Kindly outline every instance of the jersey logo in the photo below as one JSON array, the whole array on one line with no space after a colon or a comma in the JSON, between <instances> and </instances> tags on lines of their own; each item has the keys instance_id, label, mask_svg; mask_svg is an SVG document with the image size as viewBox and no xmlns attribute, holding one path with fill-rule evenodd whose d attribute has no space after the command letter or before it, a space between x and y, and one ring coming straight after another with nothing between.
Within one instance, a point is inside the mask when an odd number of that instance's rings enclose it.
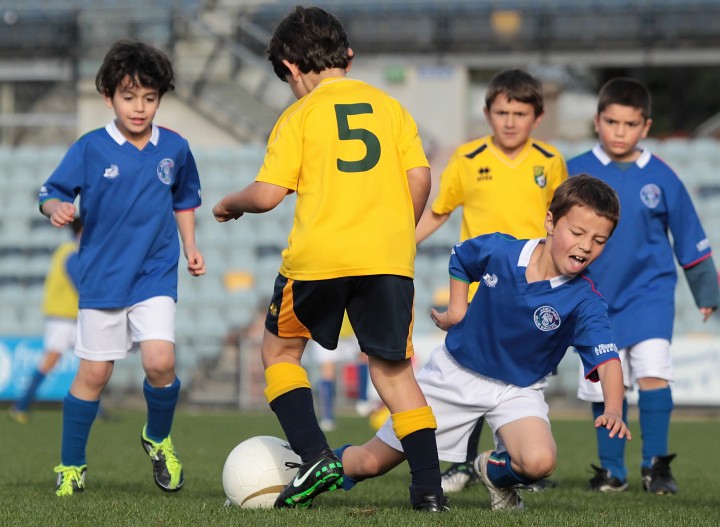
<instances>
[{"instance_id":1,"label":"jersey logo","mask_svg":"<svg viewBox=\"0 0 720 527\"><path fill-rule=\"evenodd\" d=\"M273 317L277 317L278 315L278 310L277 306L273 303L271 303L268 309L269 315Z\"/></svg>"},{"instance_id":2,"label":"jersey logo","mask_svg":"<svg viewBox=\"0 0 720 527\"><path fill-rule=\"evenodd\" d=\"M594 347L594 351L595 355L602 355L608 353L613 352L617 353L618 351L615 343L611 343L609 344L600 344Z\"/></svg>"},{"instance_id":3,"label":"jersey logo","mask_svg":"<svg viewBox=\"0 0 720 527\"><path fill-rule=\"evenodd\" d=\"M542 331L547 332L558 328L562 322L557 311L552 306L542 306L534 312L534 321L536 326Z\"/></svg>"},{"instance_id":4,"label":"jersey logo","mask_svg":"<svg viewBox=\"0 0 720 527\"><path fill-rule=\"evenodd\" d=\"M540 188L545 188L547 183L547 179L544 172L544 166L533 166L533 176L536 183Z\"/></svg>"},{"instance_id":5,"label":"jersey logo","mask_svg":"<svg viewBox=\"0 0 720 527\"><path fill-rule=\"evenodd\" d=\"M161 182L169 186L172 181L173 172L174 166L174 161L169 158L164 158L159 164L157 168L157 175Z\"/></svg>"},{"instance_id":6,"label":"jersey logo","mask_svg":"<svg viewBox=\"0 0 720 527\"><path fill-rule=\"evenodd\" d=\"M709 239L705 238L696 244L696 249L700 252L704 251L710 248L710 244Z\"/></svg>"},{"instance_id":7,"label":"jersey logo","mask_svg":"<svg viewBox=\"0 0 720 527\"><path fill-rule=\"evenodd\" d=\"M490 275L489 273L486 273L482 278L486 286L493 288L495 287L498 281L498 277L494 274Z\"/></svg>"},{"instance_id":8,"label":"jersey logo","mask_svg":"<svg viewBox=\"0 0 720 527\"><path fill-rule=\"evenodd\" d=\"M104 177L108 179L114 179L119 176L119 169L117 165L113 164L112 165L104 170L103 178Z\"/></svg>"},{"instance_id":9,"label":"jersey logo","mask_svg":"<svg viewBox=\"0 0 720 527\"><path fill-rule=\"evenodd\" d=\"M476 181L490 181L492 180L492 176L490 172L490 168L488 167L482 167L478 169L478 175L476 179Z\"/></svg>"},{"instance_id":10,"label":"jersey logo","mask_svg":"<svg viewBox=\"0 0 720 527\"><path fill-rule=\"evenodd\" d=\"M661 197L661 189L656 185L651 183L642 187L640 191L640 199L648 208L653 209L657 207L660 201Z\"/></svg>"}]
</instances>

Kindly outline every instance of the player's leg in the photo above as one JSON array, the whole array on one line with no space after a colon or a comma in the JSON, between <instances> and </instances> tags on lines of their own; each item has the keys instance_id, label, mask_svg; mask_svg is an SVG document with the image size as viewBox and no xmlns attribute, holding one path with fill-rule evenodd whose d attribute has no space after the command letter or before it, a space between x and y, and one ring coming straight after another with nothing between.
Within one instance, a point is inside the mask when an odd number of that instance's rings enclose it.
<instances>
[{"instance_id":1,"label":"player's leg","mask_svg":"<svg viewBox=\"0 0 720 527\"><path fill-rule=\"evenodd\" d=\"M322 492L334 490L342 484L342 465L328 445L326 438L319 425L314 409L311 387L306 370L301 365L301 358L307 342L311 338L327 349L332 349L336 347L344 310L342 280L294 281L279 275L276 280L274 293L266 319L261 351L266 381L265 395L294 451L301 457L302 463L295 478L280 494L274 505L280 508L310 508L315 497Z\"/></svg>"},{"instance_id":2,"label":"player's leg","mask_svg":"<svg viewBox=\"0 0 720 527\"><path fill-rule=\"evenodd\" d=\"M489 493L492 510L515 510L524 509L524 504L516 488L531 484L550 475L554 471L556 456L556 448L547 416L548 409L543 393L545 382L524 388L487 381L495 386L490 389L500 390L493 399L498 402L485 415L486 421L494 432L495 442L495 450L484 452L475 460L475 469Z\"/></svg>"},{"instance_id":3,"label":"player's leg","mask_svg":"<svg viewBox=\"0 0 720 527\"><path fill-rule=\"evenodd\" d=\"M477 458L479 450L479 444L482 428L484 424L484 418L482 417L476 421L471 434L468 440L466 458L465 462L453 463L442 473L441 478L443 490L447 493L457 492L478 482L478 477L473 468L473 462Z\"/></svg>"},{"instance_id":4,"label":"player's leg","mask_svg":"<svg viewBox=\"0 0 720 527\"><path fill-rule=\"evenodd\" d=\"M398 276L380 275L357 278L357 287L347 306L347 311L361 348L369 357L370 377L381 398L390 411L395 434L402 444L411 473L410 498L414 509L430 512L447 510L446 501L442 491L435 433L437 426L435 417L416 381L410 359L413 352L411 338L413 311L414 286L411 279Z\"/></svg>"},{"instance_id":5,"label":"player's leg","mask_svg":"<svg viewBox=\"0 0 720 527\"><path fill-rule=\"evenodd\" d=\"M644 489L653 494L673 494L677 492L677 486L669 466L676 454L668 454L669 431L673 402L669 381L673 380L673 368L670 350L670 342L664 339L649 339L638 344L631 349L630 358L633 371L636 376L639 389L638 400L639 417L642 439L642 454L641 471Z\"/></svg>"},{"instance_id":6,"label":"player's leg","mask_svg":"<svg viewBox=\"0 0 720 527\"><path fill-rule=\"evenodd\" d=\"M626 443L626 439L613 438L609 437L609 431L603 427L595 428L598 456L601 466L591 465L594 475L589 481L591 490L601 492L620 492L627 490L627 471L624 460ZM604 405L602 391L599 383L593 383L584 378L583 364L579 364L579 378L577 394L578 398L591 403L591 408L594 420L604 413ZM626 386L630 385L629 363L627 357L627 349L621 349L620 354ZM623 400L623 422L627 421L627 400Z\"/></svg>"},{"instance_id":7,"label":"player's leg","mask_svg":"<svg viewBox=\"0 0 720 527\"><path fill-rule=\"evenodd\" d=\"M75 343L76 325L76 319L50 318L46 321L43 342L45 353L34 371L30 382L23 394L10 409L10 417L22 424L28 423L30 407L39 388L49 373L53 370L64 351L72 349Z\"/></svg>"},{"instance_id":8,"label":"player's leg","mask_svg":"<svg viewBox=\"0 0 720 527\"><path fill-rule=\"evenodd\" d=\"M349 490L361 481L383 475L406 459L404 453L391 447L375 436L363 445L346 445L334 450L337 456L342 462L344 471L343 484L343 490Z\"/></svg>"},{"instance_id":9,"label":"player's leg","mask_svg":"<svg viewBox=\"0 0 720 527\"><path fill-rule=\"evenodd\" d=\"M103 310L89 309L80 309L78 316L75 353L80 359L79 367L68 393L63 402L63 420L61 454L61 464L54 468L58 475L56 492L57 496L69 496L83 490L86 465L86 448L90 430L98 412L101 394L111 376L115 360L126 356L129 342L127 334L127 317L124 309Z\"/></svg>"},{"instance_id":10,"label":"player's leg","mask_svg":"<svg viewBox=\"0 0 720 527\"><path fill-rule=\"evenodd\" d=\"M141 445L150 458L153 468L153 476L156 484L162 491L171 492L180 490L184 483L184 472L172 442L171 433L175 410L179 397L181 382L176 376L175 366L174 333L175 301L169 297L153 297L131 307L128 311L129 326L132 341L139 342L142 364L145 375L143 383L143 394L146 401L147 419L140 435Z\"/></svg>"}]
</instances>

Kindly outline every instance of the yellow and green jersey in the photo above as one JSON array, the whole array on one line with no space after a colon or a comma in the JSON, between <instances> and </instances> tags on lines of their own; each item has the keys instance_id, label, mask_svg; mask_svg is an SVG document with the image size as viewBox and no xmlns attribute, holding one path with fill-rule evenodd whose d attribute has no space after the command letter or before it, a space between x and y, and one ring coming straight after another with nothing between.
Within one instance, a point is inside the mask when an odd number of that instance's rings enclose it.
<instances>
[{"instance_id":1,"label":"yellow and green jersey","mask_svg":"<svg viewBox=\"0 0 720 527\"><path fill-rule=\"evenodd\" d=\"M415 218L407 176L408 169L429 166L413 119L404 107L385 93L361 81L340 77L333 77L322 81L315 89L292 105L282 114L271 133L264 163L255 181L270 183L298 192L294 220L280 270L281 275L298 280L313 280L365 275L388 274L413 277L415 249Z\"/></svg>"},{"instance_id":2,"label":"yellow and green jersey","mask_svg":"<svg viewBox=\"0 0 720 527\"><path fill-rule=\"evenodd\" d=\"M43 304L42 308L44 315L50 317L69 318L73 319L77 318L78 308L78 294L76 286L68 270L68 260L79 249L76 241L70 241L59 246L52 256L49 270L45 280Z\"/></svg>"},{"instance_id":3,"label":"yellow and green jersey","mask_svg":"<svg viewBox=\"0 0 720 527\"><path fill-rule=\"evenodd\" d=\"M491 135L461 145L455 152L441 175L439 193L433 202L432 211L438 214L449 214L459 206L463 207L460 241L481 235L496 232L509 234L519 239L545 237L544 219L555 189L568 177L565 161L559 151L550 145L530 138L524 148L514 159L510 159L493 144Z\"/></svg>"}]
</instances>

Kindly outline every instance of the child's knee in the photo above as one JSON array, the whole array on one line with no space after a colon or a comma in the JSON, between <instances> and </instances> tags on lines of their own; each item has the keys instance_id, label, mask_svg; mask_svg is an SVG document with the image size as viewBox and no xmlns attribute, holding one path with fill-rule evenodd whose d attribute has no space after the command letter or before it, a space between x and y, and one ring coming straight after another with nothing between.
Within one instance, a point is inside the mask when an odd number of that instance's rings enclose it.
<instances>
[{"instance_id":1,"label":"child's knee","mask_svg":"<svg viewBox=\"0 0 720 527\"><path fill-rule=\"evenodd\" d=\"M556 455L554 449L538 447L540 448L535 448L531 451L524 454L519 460L513 459L518 464L520 472L525 476L531 479L541 479L549 476L554 472L556 463Z\"/></svg>"}]
</instances>

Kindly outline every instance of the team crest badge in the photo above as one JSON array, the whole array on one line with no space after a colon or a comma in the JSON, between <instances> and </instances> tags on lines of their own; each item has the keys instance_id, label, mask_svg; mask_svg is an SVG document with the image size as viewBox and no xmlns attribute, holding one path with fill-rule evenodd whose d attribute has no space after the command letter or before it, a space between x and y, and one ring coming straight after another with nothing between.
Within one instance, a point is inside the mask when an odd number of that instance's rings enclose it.
<instances>
[{"instance_id":1,"label":"team crest badge","mask_svg":"<svg viewBox=\"0 0 720 527\"><path fill-rule=\"evenodd\" d=\"M495 287L498 281L498 277L494 274L490 275L489 273L486 273L482 278L486 286L493 288Z\"/></svg>"},{"instance_id":2,"label":"team crest badge","mask_svg":"<svg viewBox=\"0 0 720 527\"><path fill-rule=\"evenodd\" d=\"M536 310L534 314L534 320L535 324L540 330L545 332L557 329L561 323L560 317L557 311L551 306L542 306Z\"/></svg>"},{"instance_id":3,"label":"team crest badge","mask_svg":"<svg viewBox=\"0 0 720 527\"><path fill-rule=\"evenodd\" d=\"M661 197L661 189L656 185L651 183L642 187L640 191L640 196L641 200L648 208L653 209L657 207L660 201Z\"/></svg>"},{"instance_id":4,"label":"team crest badge","mask_svg":"<svg viewBox=\"0 0 720 527\"><path fill-rule=\"evenodd\" d=\"M159 164L157 168L157 175L161 182L167 185L171 185L173 173L174 167L174 161L169 158L164 158Z\"/></svg>"},{"instance_id":5,"label":"team crest badge","mask_svg":"<svg viewBox=\"0 0 720 527\"><path fill-rule=\"evenodd\" d=\"M540 188L545 188L547 183L547 179L544 173L544 166L533 166L533 176L536 183Z\"/></svg>"},{"instance_id":6,"label":"team crest badge","mask_svg":"<svg viewBox=\"0 0 720 527\"><path fill-rule=\"evenodd\" d=\"M105 168L104 172L103 177L107 179L114 179L118 177L119 175L119 169L117 165L113 164L109 167Z\"/></svg>"},{"instance_id":7,"label":"team crest badge","mask_svg":"<svg viewBox=\"0 0 720 527\"><path fill-rule=\"evenodd\" d=\"M273 303L271 303L268 309L269 315L275 317L277 317L278 313L278 309L276 305Z\"/></svg>"}]
</instances>

